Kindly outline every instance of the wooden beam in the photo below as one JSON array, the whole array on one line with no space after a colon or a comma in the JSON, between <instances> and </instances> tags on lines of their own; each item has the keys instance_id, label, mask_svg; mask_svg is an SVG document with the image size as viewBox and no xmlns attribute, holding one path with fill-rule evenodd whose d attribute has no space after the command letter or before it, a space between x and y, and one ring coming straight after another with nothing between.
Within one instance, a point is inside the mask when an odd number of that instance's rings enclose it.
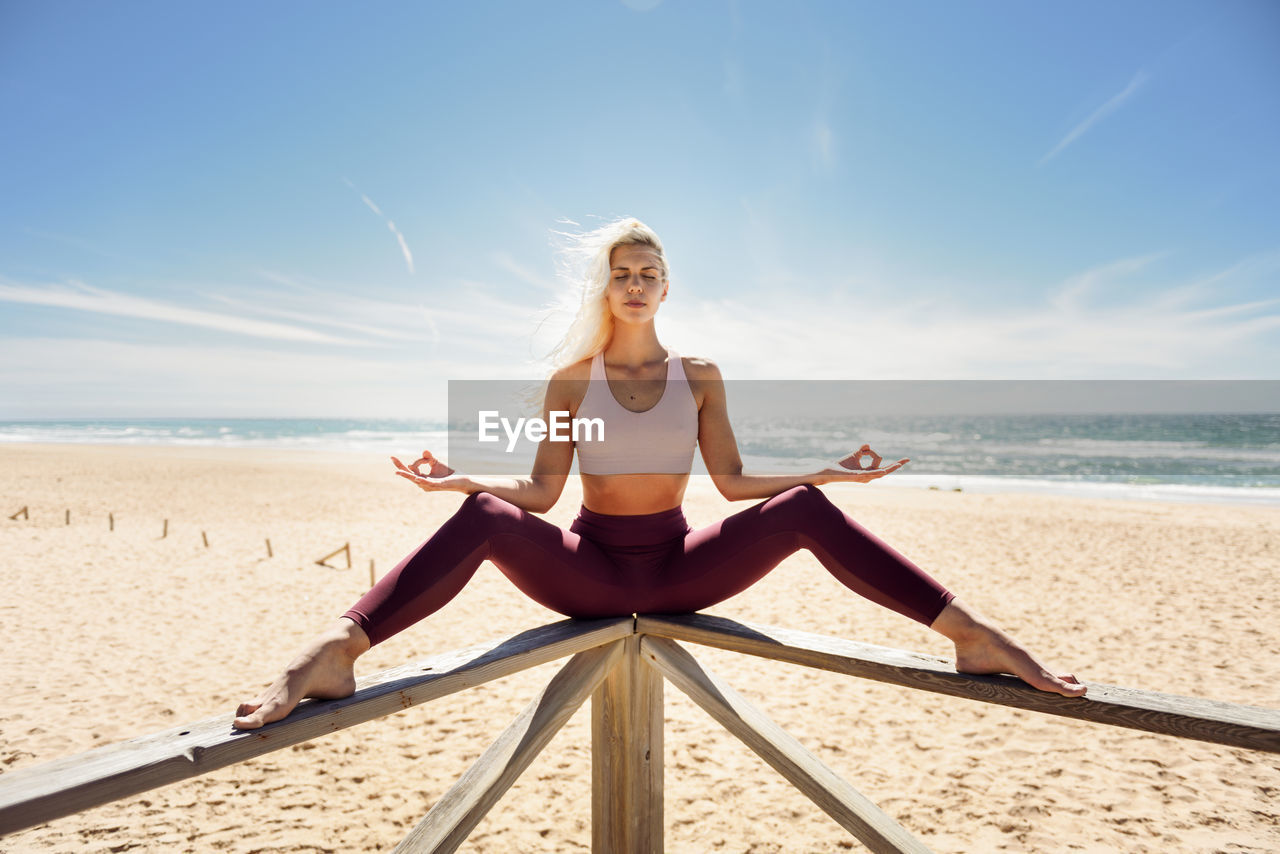
<instances>
[{"instance_id":1,"label":"wooden beam","mask_svg":"<svg viewBox=\"0 0 1280 854\"><path fill-rule=\"evenodd\" d=\"M340 700L304 701L289 717L255 731L232 730L233 713L0 775L0 836L290 746L631 635L635 625L631 617L594 621L567 620L382 671L358 680L356 694Z\"/></svg>"},{"instance_id":2,"label":"wooden beam","mask_svg":"<svg viewBox=\"0 0 1280 854\"><path fill-rule=\"evenodd\" d=\"M1280 710L1090 683L1085 698L1068 698L1034 689L1012 676L979 676L957 673L949 659L768 626L747 624L708 615L697 614L684 616L640 616L637 621L637 632L707 645L928 691L1077 719L1254 750L1280 753Z\"/></svg>"},{"instance_id":3,"label":"wooden beam","mask_svg":"<svg viewBox=\"0 0 1280 854\"><path fill-rule=\"evenodd\" d=\"M669 639L649 636L641 638L641 654L670 681L755 752L825 812L876 854L927 854L930 850L801 745L798 741L716 676L702 667L687 651Z\"/></svg>"},{"instance_id":4,"label":"wooden beam","mask_svg":"<svg viewBox=\"0 0 1280 854\"><path fill-rule=\"evenodd\" d=\"M579 653L568 662L479 759L432 808L424 818L394 850L399 853L420 852L446 854L455 850L564 724L592 693L621 656L623 644L630 642L634 637Z\"/></svg>"},{"instance_id":5,"label":"wooden beam","mask_svg":"<svg viewBox=\"0 0 1280 854\"><path fill-rule=\"evenodd\" d=\"M596 854L661 854L664 845L663 736L664 717L662 676L640 658L639 637L626 638L622 659L592 697L592 851Z\"/></svg>"}]
</instances>

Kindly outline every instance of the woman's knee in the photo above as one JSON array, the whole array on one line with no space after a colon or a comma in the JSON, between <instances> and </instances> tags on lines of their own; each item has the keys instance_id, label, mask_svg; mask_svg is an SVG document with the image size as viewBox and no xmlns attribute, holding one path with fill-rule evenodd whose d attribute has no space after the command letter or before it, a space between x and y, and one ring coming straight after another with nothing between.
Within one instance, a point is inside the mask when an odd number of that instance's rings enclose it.
<instances>
[{"instance_id":1,"label":"woman's knee","mask_svg":"<svg viewBox=\"0 0 1280 854\"><path fill-rule=\"evenodd\" d=\"M467 496L455 515L464 518L490 523L511 520L516 518L523 512L512 503L486 492L475 492Z\"/></svg>"},{"instance_id":2,"label":"woman's knee","mask_svg":"<svg viewBox=\"0 0 1280 854\"><path fill-rule=\"evenodd\" d=\"M817 508L833 506L828 498L819 487L812 484L803 484L785 491L770 499L771 503L801 512L810 512Z\"/></svg>"},{"instance_id":3,"label":"woman's knee","mask_svg":"<svg viewBox=\"0 0 1280 854\"><path fill-rule=\"evenodd\" d=\"M804 484L782 492L766 501L761 508L761 521L779 525L782 529L799 531L805 529L813 522L828 515L835 507L819 488L810 484Z\"/></svg>"}]
</instances>

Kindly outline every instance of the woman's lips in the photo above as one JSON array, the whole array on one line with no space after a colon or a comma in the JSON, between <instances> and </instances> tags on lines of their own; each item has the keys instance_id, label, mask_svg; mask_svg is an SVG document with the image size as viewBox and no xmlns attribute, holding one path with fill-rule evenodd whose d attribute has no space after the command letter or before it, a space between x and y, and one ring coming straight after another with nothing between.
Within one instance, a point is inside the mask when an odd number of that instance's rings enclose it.
<instances>
[{"instance_id":1,"label":"woman's lips","mask_svg":"<svg viewBox=\"0 0 1280 854\"><path fill-rule=\"evenodd\" d=\"M646 305L644 302L636 301L629 301L624 304L630 307L643 307Z\"/></svg>"}]
</instances>

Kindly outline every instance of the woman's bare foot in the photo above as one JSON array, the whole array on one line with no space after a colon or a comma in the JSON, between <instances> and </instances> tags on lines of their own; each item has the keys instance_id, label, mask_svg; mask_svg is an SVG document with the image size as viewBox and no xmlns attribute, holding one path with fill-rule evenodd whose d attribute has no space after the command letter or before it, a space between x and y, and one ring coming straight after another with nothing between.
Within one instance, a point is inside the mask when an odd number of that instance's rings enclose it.
<instances>
[{"instance_id":1,"label":"woman's bare foot","mask_svg":"<svg viewBox=\"0 0 1280 854\"><path fill-rule=\"evenodd\" d=\"M956 670L963 673L980 674L1006 673L1014 675L1035 688L1069 697L1084 696L1088 688L1078 682L1075 676L1070 674L1055 675L1028 651L1002 631L957 600L953 600L937 617L931 627L954 642L956 651Z\"/></svg>"},{"instance_id":2,"label":"woman's bare foot","mask_svg":"<svg viewBox=\"0 0 1280 854\"><path fill-rule=\"evenodd\" d=\"M238 729L254 729L287 716L305 697L332 699L350 696L355 690L354 661L370 647L369 638L360 627L347 618L340 618L337 624L319 635L292 661L281 675L253 701L239 705L233 726Z\"/></svg>"}]
</instances>

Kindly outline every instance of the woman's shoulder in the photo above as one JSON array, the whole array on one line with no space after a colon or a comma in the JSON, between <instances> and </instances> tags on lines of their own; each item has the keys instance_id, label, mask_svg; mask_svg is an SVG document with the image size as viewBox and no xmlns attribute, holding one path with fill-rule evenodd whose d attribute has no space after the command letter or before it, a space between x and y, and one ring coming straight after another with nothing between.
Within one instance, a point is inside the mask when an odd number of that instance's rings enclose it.
<instances>
[{"instance_id":1,"label":"woman's shoulder","mask_svg":"<svg viewBox=\"0 0 1280 854\"><path fill-rule=\"evenodd\" d=\"M681 360L686 376L691 382L713 382L722 380L721 372L717 363L706 357L681 355Z\"/></svg>"},{"instance_id":2,"label":"woman's shoulder","mask_svg":"<svg viewBox=\"0 0 1280 854\"><path fill-rule=\"evenodd\" d=\"M585 382L590 380L592 359L590 357L556 369L549 378L553 382Z\"/></svg>"},{"instance_id":3,"label":"woman's shoulder","mask_svg":"<svg viewBox=\"0 0 1280 854\"><path fill-rule=\"evenodd\" d=\"M559 368L552 372L546 383L545 403L552 410L568 409L574 413L585 396L590 380L591 359L588 358Z\"/></svg>"}]
</instances>

